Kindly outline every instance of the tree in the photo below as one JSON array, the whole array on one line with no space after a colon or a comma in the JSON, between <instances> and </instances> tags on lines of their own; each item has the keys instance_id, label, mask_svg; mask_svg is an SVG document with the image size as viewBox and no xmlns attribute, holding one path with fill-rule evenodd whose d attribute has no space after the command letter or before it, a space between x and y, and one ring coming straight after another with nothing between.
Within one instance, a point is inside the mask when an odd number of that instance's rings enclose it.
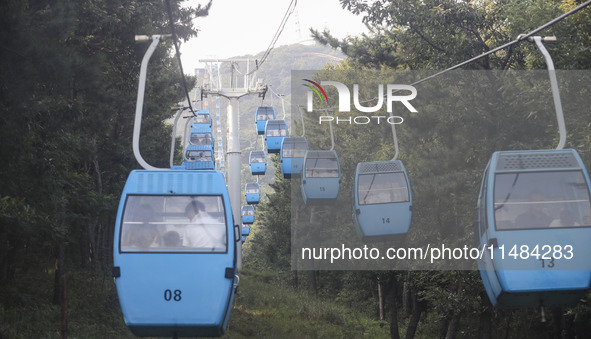
<instances>
[{"instance_id":1,"label":"tree","mask_svg":"<svg viewBox=\"0 0 591 339\"><path fill-rule=\"evenodd\" d=\"M10 1L1 3L0 65L0 154L5 160L0 165L0 199L2 203L0 211L0 272L1 284L13 284L18 274L27 270L44 270L42 258L52 254L59 263L56 276L64 277L64 265L75 264L84 266L90 263L97 268L102 268L111 261L113 221L119 196L127 173L136 166L131 156L131 139L140 61L147 46L134 43L134 34L160 34L169 32L169 21L164 7L158 2L130 1ZM142 135L142 150L148 160L155 164L165 164L168 153L167 142L171 131L162 121L171 116L170 107L184 97L176 61L170 55L172 45L166 41L154 54L150 67ZM195 8L182 8L174 1L173 10L179 39L187 39L198 34L191 21L194 17L206 15L211 3ZM56 279L55 295L64 295L64 279Z\"/></svg>"}]
</instances>

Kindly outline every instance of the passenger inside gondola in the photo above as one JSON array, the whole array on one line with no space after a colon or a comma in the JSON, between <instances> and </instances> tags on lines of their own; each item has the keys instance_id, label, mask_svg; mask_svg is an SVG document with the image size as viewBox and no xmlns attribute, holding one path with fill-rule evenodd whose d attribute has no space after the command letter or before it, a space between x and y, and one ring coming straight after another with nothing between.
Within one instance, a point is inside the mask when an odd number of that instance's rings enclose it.
<instances>
[{"instance_id":1,"label":"passenger inside gondola","mask_svg":"<svg viewBox=\"0 0 591 339\"><path fill-rule=\"evenodd\" d=\"M575 226L579 226L581 225L577 222L576 222L573 214L572 211L571 211L567 209L563 209L560 213L559 218L555 219L550 223L549 227L562 227Z\"/></svg>"},{"instance_id":2,"label":"passenger inside gondola","mask_svg":"<svg viewBox=\"0 0 591 339\"><path fill-rule=\"evenodd\" d=\"M191 223L185 227L185 233L183 239L183 246L201 249L211 249L211 251L225 251L226 245L226 240L225 227L215 218L209 215L205 210L204 204L198 201L193 200L186 207L185 211Z\"/></svg>"},{"instance_id":3,"label":"passenger inside gondola","mask_svg":"<svg viewBox=\"0 0 591 339\"><path fill-rule=\"evenodd\" d=\"M255 185L248 185L246 189L246 193L254 194L259 193L259 188Z\"/></svg>"},{"instance_id":4,"label":"passenger inside gondola","mask_svg":"<svg viewBox=\"0 0 591 339\"><path fill-rule=\"evenodd\" d=\"M197 114L194 118L194 123L201 124L206 124L210 122L210 116L207 114Z\"/></svg>"},{"instance_id":5,"label":"passenger inside gondola","mask_svg":"<svg viewBox=\"0 0 591 339\"><path fill-rule=\"evenodd\" d=\"M494 209L496 230L510 229L521 229L559 227L575 227L585 225L585 218L591 215L591 206L585 181L580 171L563 171L561 172L531 173L509 173L497 174L494 193L495 199ZM530 192L526 195L520 194L520 192Z\"/></svg>"},{"instance_id":6,"label":"passenger inside gondola","mask_svg":"<svg viewBox=\"0 0 591 339\"><path fill-rule=\"evenodd\" d=\"M267 136L273 137L286 136L287 136L287 133L286 126L281 124L269 124L268 122L267 131Z\"/></svg>"},{"instance_id":7,"label":"passenger inside gondola","mask_svg":"<svg viewBox=\"0 0 591 339\"><path fill-rule=\"evenodd\" d=\"M122 235L122 247L135 251L147 251L156 239L157 235L157 231L155 225L151 224L153 216L153 210L151 206L146 204L142 204L135 209L133 214L129 221L126 222L126 226Z\"/></svg>"},{"instance_id":8,"label":"passenger inside gondola","mask_svg":"<svg viewBox=\"0 0 591 339\"><path fill-rule=\"evenodd\" d=\"M182 240L178 232L174 231L167 231L162 237L163 243L165 247L181 247L182 245Z\"/></svg>"},{"instance_id":9,"label":"passenger inside gondola","mask_svg":"<svg viewBox=\"0 0 591 339\"><path fill-rule=\"evenodd\" d=\"M143 197L131 196L128 200L124 221L122 226L121 245L122 252L166 252L170 251L197 252L225 252L227 248L225 214L224 208L220 208L221 198L217 196L202 196L198 198L186 196L166 197L157 196ZM157 206L156 212L151 206ZM140 206L135 205L142 200Z\"/></svg>"},{"instance_id":10,"label":"passenger inside gondola","mask_svg":"<svg viewBox=\"0 0 591 339\"><path fill-rule=\"evenodd\" d=\"M273 120L274 118L273 110L261 109L257 111L257 120L261 121L264 120Z\"/></svg>"},{"instance_id":11,"label":"passenger inside gondola","mask_svg":"<svg viewBox=\"0 0 591 339\"><path fill-rule=\"evenodd\" d=\"M552 219L546 212L545 208L544 201L547 200L543 193L539 191L535 191L530 194L530 198L528 204L528 209L516 218L515 225L520 228L525 228L548 227L552 221Z\"/></svg>"},{"instance_id":12,"label":"passenger inside gondola","mask_svg":"<svg viewBox=\"0 0 591 339\"><path fill-rule=\"evenodd\" d=\"M254 153L251 158L251 162L254 163L263 163L265 162L265 158L259 154L258 153Z\"/></svg>"},{"instance_id":13,"label":"passenger inside gondola","mask_svg":"<svg viewBox=\"0 0 591 339\"><path fill-rule=\"evenodd\" d=\"M191 133L190 143L196 145L212 145L213 143L212 137L211 134L207 133Z\"/></svg>"},{"instance_id":14,"label":"passenger inside gondola","mask_svg":"<svg viewBox=\"0 0 591 339\"><path fill-rule=\"evenodd\" d=\"M213 161L212 156L212 152L210 151L204 151L188 150L186 153L186 160L193 161L197 161L195 160L202 161Z\"/></svg>"}]
</instances>

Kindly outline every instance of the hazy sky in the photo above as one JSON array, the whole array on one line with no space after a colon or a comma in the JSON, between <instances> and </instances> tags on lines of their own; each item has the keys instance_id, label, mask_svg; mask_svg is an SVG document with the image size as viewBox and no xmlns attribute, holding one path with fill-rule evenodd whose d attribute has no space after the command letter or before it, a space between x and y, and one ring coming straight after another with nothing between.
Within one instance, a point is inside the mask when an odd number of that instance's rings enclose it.
<instances>
[{"instance_id":1,"label":"hazy sky","mask_svg":"<svg viewBox=\"0 0 591 339\"><path fill-rule=\"evenodd\" d=\"M193 74L194 68L201 66L197 60L208 58L225 58L248 54L254 54L266 50L277 30L292 0L214 0L208 17L195 19L194 24L201 30L198 36L186 43L182 43L180 48L185 73ZM309 27L320 30L327 29L334 35L340 38L350 35L357 35L368 30L361 22L361 17L353 15L349 11L342 9L338 0L298 0L296 9L287 22L275 47L299 42L310 38ZM207 3L207 0L188 0L187 4Z\"/></svg>"}]
</instances>

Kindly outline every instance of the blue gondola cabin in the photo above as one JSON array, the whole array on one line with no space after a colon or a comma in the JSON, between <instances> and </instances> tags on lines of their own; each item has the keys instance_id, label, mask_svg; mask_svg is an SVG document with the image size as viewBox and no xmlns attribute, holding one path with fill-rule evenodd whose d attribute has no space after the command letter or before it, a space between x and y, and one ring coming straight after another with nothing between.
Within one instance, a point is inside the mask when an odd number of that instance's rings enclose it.
<instances>
[{"instance_id":1,"label":"blue gondola cabin","mask_svg":"<svg viewBox=\"0 0 591 339\"><path fill-rule=\"evenodd\" d=\"M484 173L478 203L478 221L476 230L483 255L477 262L486 291L493 305L506 308L548 306L573 306L589 289L591 281L591 210L589 187L589 176L577 152L573 150L539 150L535 151L512 151L494 152Z\"/></svg>"},{"instance_id":2,"label":"blue gondola cabin","mask_svg":"<svg viewBox=\"0 0 591 339\"><path fill-rule=\"evenodd\" d=\"M268 120L274 120L276 116L274 108L269 106L260 106L256 108L255 117L255 122L258 135L265 135L265 125Z\"/></svg>"},{"instance_id":3,"label":"blue gondola cabin","mask_svg":"<svg viewBox=\"0 0 591 339\"><path fill-rule=\"evenodd\" d=\"M242 223L245 224L252 224L254 223L255 215L255 210L254 206L250 205L243 205L241 208L241 215Z\"/></svg>"},{"instance_id":4,"label":"blue gondola cabin","mask_svg":"<svg viewBox=\"0 0 591 339\"><path fill-rule=\"evenodd\" d=\"M137 336L221 336L225 331L233 301L236 279L236 233L223 174L217 171L155 170L135 170L130 173L122 194L116 219L113 254L115 283L124 319L133 334Z\"/></svg>"},{"instance_id":5,"label":"blue gondola cabin","mask_svg":"<svg viewBox=\"0 0 591 339\"><path fill-rule=\"evenodd\" d=\"M192 117L191 123L192 127L205 127L210 129L211 130L212 125L212 121L210 111L208 110L199 110L193 118Z\"/></svg>"},{"instance_id":6,"label":"blue gondola cabin","mask_svg":"<svg viewBox=\"0 0 591 339\"><path fill-rule=\"evenodd\" d=\"M305 155L308 150L308 143L306 137L287 137L282 140L280 155L280 167L284 178L288 179L294 176L300 176L303 168L303 160Z\"/></svg>"},{"instance_id":7,"label":"blue gondola cabin","mask_svg":"<svg viewBox=\"0 0 591 339\"><path fill-rule=\"evenodd\" d=\"M265 126L265 140L268 153L279 153L281 149L281 145L284 138L288 136L288 128L285 120L268 120Z\"/></svg>"},{"instance_id":8,"label":"blue gondola cabin","mask_svg":"<svg viewBox=\"0 0 591 339\"><path fill-rule=\"evenodd\" d=\"M265 175L266 169L266 155L264 151L251 151L249 157L249 162L252 176L253 175Z\"/></svg>"},{"instance_id":9,"label":"blue gondola cabin","mask_svg":"<svg viewBox=\"0 0 591 339\"><path fill-rule=\"evenodd\" d=\"M404 236L408 231L410 226L412 213L412 199L409 181L404 166L400 160L388 161L364 162L357 165L353 190L353 220L358 236L364 240L383 240L389 237Z\"/></svg>"},{"instance_id":10,"label":"blue gondola cabin","mask_svg":"<svg viewBox=\"0 0 591 339\"><path fill-rule=\"evenodd\" d=\"M185 158L181 166L185 169L196 170L211 170L215 169L215 164L213 154L213 152L210 147L206 146L192 145L188 145L185 154Z\"/></svg>"},{"instance_id":11,"label":"blue gondola cabin","mask_svg":"<svg viewBox=\"0 0 591 339\"><path fill-rule=\"evenodd\" d=\"M340 186L340 180L341 176L339 160L336 151L326 150L308 150L304 158L304 163L303 174L301 182L301 190L304 203L321 203L330 202L337 198Z\"/></svg>"},{"instance_id":12,"label":"blue gondola cabin","mask_svg":"<svg viewBox=\"0 0 591 339\"><path fill-rule=\"evenodd\" d=\"M258 183L247 183L245 186L245 194L246 202L249 204L258 204L260 201L260 187Z\"/></svg>"},{"instance_id":13,"label":"blue gondola cabin","mask_svg":"<svg viewBox=\"0 0 591 339\"><path fill-rule=\"evenodd\" d=\"M249 236L250 232L250 225L243 225L242 228L242 242L245 242L246 238Z\"/></svg>"}]
</instances>

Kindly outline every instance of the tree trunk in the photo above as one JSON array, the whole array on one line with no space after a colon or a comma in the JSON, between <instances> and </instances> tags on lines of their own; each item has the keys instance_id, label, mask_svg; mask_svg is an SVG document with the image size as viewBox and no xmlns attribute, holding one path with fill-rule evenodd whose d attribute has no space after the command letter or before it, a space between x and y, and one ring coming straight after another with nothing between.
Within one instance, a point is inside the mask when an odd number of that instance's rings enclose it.
<instances>
[{"instance_id":1,"label":"tree trunk","mask_svg":"<svg viewBox=\"0 0 591 339\"><path fill-rule=\"evenodd\" d=\"M378 292L379 316L379 320L384 320L383 303L382 288L381 283L378 276L377 282Z\"/></svg>"},{"instance_id":2,"label":"tree trunk","mask_svg":"<svg viewBox=\"0 0 591 339\"><path fill-rule=\"evenodd\" d=\"M315 296L317 294L317 290L316 271L314 270L310 270L308 271L309 283L309 292L310 294Z\"/></svg>"},{"instance_id":3,"label":"tree trunk","mask_svg":"<svg viewBox=\"0 0 591 339\"><path fill-rule=\"evenodd\" d=\"M2 270L0 273L0 281L11 281L15 280L18 255L18 251L23 247L24 242L19 239L18 240L7 238L5 241L3 238L2 246L6 246L6 250L5 255L0 264L2 266Z\"/></svg>"},{"instance_id":4,"label":"tree trunk","mask_svg":"<svg viewBox=\"0 0 591 339\"><path fill-rule=\"evenodd\" d=\"M491 309L490 307L486 307L483 312L480 313L479 319L478 338L481 339L491 339L492 325L492 314Z\"/></svg>"},{"instance_id":5,"label":"tree trunk","mask_svg":"<svg viewBox=\"0 0 591 339\"><path fill-rule=\"evenodd\" d=\"M412 310L411 309L412 303L411 290L407 281L406 280L403 284L402 301L403 310L406 315L410 314Z\"/></svg>"},{"instance_id":6,"label":"tree trunk","mask_svg":"<svg viewBox=\"0 0 591 339\"><path fill-rule=\"evenodd\" d=\"M115 225L114 219L111 217L106 219L105 228L103 232L103 238L104 236L103 245L112 247L111 249L107 248L103 253L102 259L103 261L103 269L108 267L110 271L112 264L112 248L114 240L114 223ZM107 253L111 254L110 256L104 255Z\"/></svg>"},{"instance_id":7,"label":"tree trunk","mask_svg":"<svg viewBox=\"0 0 591 339\"><path fill-rule=\"evenodd\" d=\"M67 296L65 270L64 266L65 256L65 246L62 241L58 246L57 250L57 254L56 267L54 278L54 287L53 294L52 303L56 305L60 305L60 320L61 318L60 327L61 337L66 339L68 334L67 321Z\"/></svg>"},{"instance_id":8,"label":"tree trunk","mask_svg":"<svg viewBox=\"0 0 591 339\"><path fill-rule=\"evenodd\" d=\"M559 307L553 307L552 309L551 307L552 325L552 338L560 339L561 338L565 338L566 336L566 330L563 334L563 321L564 319L563 314L563 310Z\"/></svg>"},{"instance_id":9,"label":"tree trunk","mask_svg":"<svg viewBox=\"0 0 591 339\"><path fill-rule=\"evenodd\" d=\"M63 245L58 245L55 250L57 255L55 263L54 284L52 300L52 304L57 305L59 305L61 301L61 275L63 267L61 262L60 261L60 247Z\"/></svg>"},{"instance_id":10,"label":"tree trunk","mask_svg":"<svg viewBox=\"0 0 591 339\"><path fill-rule=\"evenodd\" d=\"M459 323L461 315L461 313L454 313L453 317L451 319L447 328L446 339L453 339Z\"/></svg>"},{"instance_id":11,"label":"tree trunk","mask_svg":"<svg viewBox=\"0 0 591 339\"><path fill-rule=\"evenodd\" d=\"M390 289L390 306L389 304L390 312L390 335L392 339L400 339L399 329L397 315L397 283L395 274L393 272L392 277L392 283Z\"/></svg>"},{"instance_id":12,"label":"tree trunk","mask_svg":"<svg viewBox=\"0 0 591 339\"><path fill-rule=\"evenodd\" d=\"M64 246L63 241L59 247L59 258L58 262L60 269L59 268L60 274L61 298L60 302L61 310L61 323L60 330L62 339L66 339L68 336L68 318L67 291L66 278L64 264L65 257L64 252Z\"/></svg>"},{"instance_id":13,"label":"tree trunk","mask_svg":"<svg viewBox=\"0 0 591 339\"><path fill-rule=\"evenodd\" d=\"M439 329L438 338L441 339L446 339L446 338L448 327L450 323L450 317L448 316L444 318Z\"/></svg>"},{"instance_id":14,"label":"tree trunk","mask_svg":"<svg viewBox=\"0 0 591 339\"><path fill-rule=\"evenodd\" d=\"M411 317L408 325L405 338L410 339L414 338L420 319L422 313L424 309L423 303L417 301L417 297L415 293L412 298L412 305L413 305Z\"/></svg>"},{"instance_id":15,"label":"tree trunk","mask_svg":"<svg viewBox=\"0 0 591 339\"><path fill-rule=\"evenodd\" d=\"M88 233L88 237L90 248L89 248L87 243L86 247L85 255L83 258L85 267L90 258L92 262L92 266L96 268L97 263L98 259L97 255L98 253L96 237L95 232L96 234L96 230L98 223L98 216L95 216L92 222L88 223L87 231Z\"/></svg>"},{"instance_id":16,"label":"tree trunk","mask_svg":"<svg viewBox=\"0 0 591 339\"><path fill-rule=\"evenodd\" d=\"M98 267L100 248L99 243L101 238L102 226L97 211L97 214L93 223L91 238L90 238L92 249L92 265L96 268ZM100 170L98 158L96 151L93 156L93 162L94 168L96 175L96 186L99 199L103 199L103 189L102 174ZM96 138L92 141L96 144Z\"/></svg>"}]
</instances>

